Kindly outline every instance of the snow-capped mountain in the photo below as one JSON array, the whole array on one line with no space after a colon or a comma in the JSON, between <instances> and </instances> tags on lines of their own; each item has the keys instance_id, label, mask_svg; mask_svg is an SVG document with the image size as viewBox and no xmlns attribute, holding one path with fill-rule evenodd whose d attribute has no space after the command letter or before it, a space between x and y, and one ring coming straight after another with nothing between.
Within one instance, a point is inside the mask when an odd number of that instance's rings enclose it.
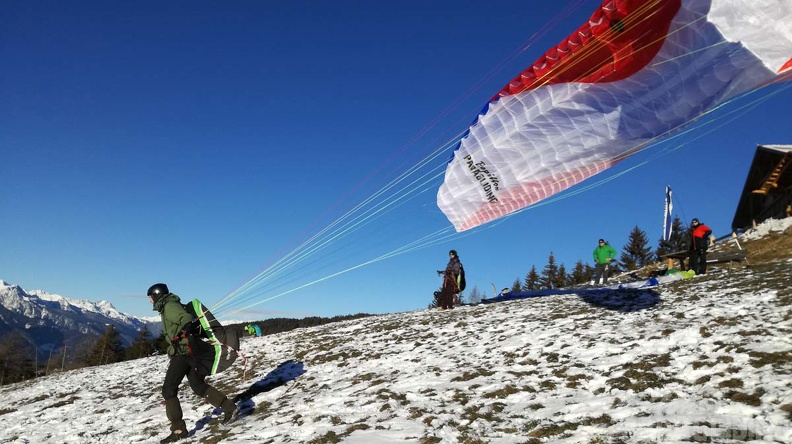
<instances>
[{"instance_id":1,"label":"snow-capped mountain","mask_svg":"<svg viewBox=\"0 0 792 444\"><path fill-rule=\"evenodd\" d=\"M126 346L130 345L144 325L156 335L159 325L148 320L139 318L119 312L107 301L92 302L85 300L72 299L38 290L27 291L19 286L0 281L0 337L15 331L20 333L29 341L36 345L40 357L44 357L52 351L56 351L65 346L69 347L87 339L102 334L108 324L113 324Z\"/></svg>"}]
</instances>

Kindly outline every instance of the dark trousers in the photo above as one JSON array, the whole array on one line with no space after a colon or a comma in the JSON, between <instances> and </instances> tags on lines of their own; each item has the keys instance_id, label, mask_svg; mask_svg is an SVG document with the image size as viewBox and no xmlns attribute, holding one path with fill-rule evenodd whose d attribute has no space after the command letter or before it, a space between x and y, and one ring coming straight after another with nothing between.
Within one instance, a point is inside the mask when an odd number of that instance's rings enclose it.
<instances>
[{"instance_id":1,"label":"dark trousers","mask_svg":"<svg viewBox=\"0 0 792 444\"><path fill-rule=\"evenodd\" d=\"M608 277L608 264L601 264L597 263L595 266L594 279L595 283L598 284L600 283L600 278L602 278L602 284L606 284Z\"/></svg>"},{"instance_id":2,"label":"dark trousers","mask_svg":"<svg viewBox=\"0 0 792 444\"><path fill-rule=\"evenodd\" d=\"M440 308L445 309L449 309L453 308L453 302L456 286L452 280L450 280L454 278L445 278L444 281L439 298Z\"/></svg>"},{"instance_id":3,"label":"dark trousers","mask_svg":"<svg viewBox=\"0 0 792 444\"><path fill-rule=\"evenodd\" d=\"M689 257L689 261L690 269L694 271L698 275L702 274L706 274L706 250L702 249L695 249L690 251Z\"/></svg>"},{"instance_id":4,"label":"dark trousers","mask_svg":"<svg viewBox=\"0 0 792 444\"><path fill-rule=\"evenodd\" d=\"M199 375L191 361L186 356L176 354L171 359L165 377L162 388L162 395L166 400L177 396L179 386L186 375L190 386L195 394L202 398L206 395L208 385L205 381L205 375Z\"/></svg>"}]
</instances>

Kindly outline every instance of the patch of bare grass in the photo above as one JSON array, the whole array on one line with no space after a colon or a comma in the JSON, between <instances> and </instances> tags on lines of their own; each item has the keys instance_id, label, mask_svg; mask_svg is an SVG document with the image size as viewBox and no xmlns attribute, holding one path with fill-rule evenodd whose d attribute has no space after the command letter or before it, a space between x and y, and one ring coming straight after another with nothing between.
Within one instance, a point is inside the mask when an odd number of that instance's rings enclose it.
<instances>
[{"instance_id":1,"label":"patch of bare grass","mask_svg":"<svg viewBox=\"0 0 792 444\"><path fill-rule=\"evenodd\" d=\"M80 398L76 396L72 396L68 398L58 401L51 405L44 408L56 408L61 407L67 405L73 404L76 400L80 399Z\"/></svg>"},{"instance_id":2,"label":"patch of bare grass","mask_svg":"<svg viewBox=\"0 0 792 444\"><path fill-rule=\"evenodd\" d=\"M483 420L489 422L500 422L501 420L498 414L504 410L506 404L500 403L495 403L491 405L472 405L465 408L462 414L462 419L472 422L476 420Z\"/></svg>"},{"instance_id":3,"label":"patch of bare grass","mask_svg":"<svg viewBox=\"0 0 792 444\"><path fill-rule=\"evenodd\" d=\"M760 388L753 393L746 393L738 391L731 391L726 393L726 396L733 401L757 407L761 404L761 396L765 393Z\"/></svg>"},{"instance_id":4,"label":"patch of bare grass","mask_svg":"<svg viewBox=\"0 0 792 444\"><path fill-rule=\"evenodd\" d=\"M743 386L743 381L740 379L733 378L728 380L722 381L716 385L720 388L742 388Z\"/></svg>"},{"instance_id":5,"label":"patch of bare grass","mask_svg":"<svg viewBox=\"0 0 792 444\"><path fill-rule=\"evenodd\" d=\"M770 233L760 239L752 240L743 242L743 246L747 252L748 261L752 264L758 264L777 261L788 258L790 250L792 252L792 227L788 227L783 233Z\"/></svg>"},{"instance_id":6,"label":"patch of bare grass","mask_svg":"<svg viewBox=\"0 0 792 444\"><path fill-rule=\"evenodd\" d=\"M780 410L785 412L787 414L788 420L789 418L792 422L792 404L785 404L780 406Z\"/></svg>"},{"instance_id":7,"label":"patch of bare grass","mask_svg":"<svg viewBox=\"0 0 792 444\"><path fill-rule=\"evenodd\" d=\"M521 391L514 386L509 384L499 389L483 394L483 398L487 398L490 399L495 398L502 399L507 397L512 394L518 393Z\"/></svg>"},{"instance_id":8,"label":"patch of bare grass","mask_svg":"<svg viewBox=\"0 0 792 444\"><path fill-rule=\"evenodd\" d=\"M792 364L792 350L787 350L785 351L768 353L766 352L751 351L747 353L752 359L750 363L752 366L757 368L769 365L775 370L788 375L792 369L791 362Z\"/></svg>"},{"instance_id":9,"label":"patch of bare grass","mask_svg":"<svg viewBox=\"0 0 792 444\"><path fill-rule=\"evenodd\" d=\"M480 368L472 371L466 371L460 376L452 378L451 381L454 382L468 381L474 379L478 377L486 377L490 376L495 373L484 368Z\"/></svg>"}]
</instances>

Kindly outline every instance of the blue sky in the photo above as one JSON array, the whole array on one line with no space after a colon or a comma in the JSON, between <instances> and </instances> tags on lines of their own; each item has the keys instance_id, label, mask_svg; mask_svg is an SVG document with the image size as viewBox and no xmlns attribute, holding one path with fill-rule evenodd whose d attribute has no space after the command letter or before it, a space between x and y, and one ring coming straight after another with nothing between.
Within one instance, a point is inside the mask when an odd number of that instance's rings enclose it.
<instances>
[{"instance_id":1,"label":"blue sky","mask_svg":"<svg viewBox=\"0 0 792 444\"><path fill-rule=\"evenodd\" d=\"M111 301L119 310L138 315L153 315L144 294L150 284L161 281L186 300L197 296L211 305L270 266L466 128L494 92L582 23L600 2L526 2L408 1L392 4L356 1L320 2L45 2L14 2L4 5L0 49L4 67L0 75L0 152L3 163L0 193L0 279L31 289L41 289L74 298ZM238 318L324 316L405 311L427 307L440 282L434 270L444 268L450 247L459 250L470 285L488 294L524 276L533 264L541 270L551 252L570 269L577 260L588 261L600 236L620 250L635 225L647 232L654 247L661 234L664 186L674 188L675 212L685 222L696 216L720 235L727 235L756 145L792 143L788 105L792 92L784 85L768 88L732 103L691 132L647 150L542 205L466 233L367 265L356 267L450 225L434 203L441 178L365 225L317 251L310 250L280 276L237 295L237 309L256 304L255 311L234 314ZM445 163L451 152L434 161L434 165Z\"/></svg>"}]
</instances>

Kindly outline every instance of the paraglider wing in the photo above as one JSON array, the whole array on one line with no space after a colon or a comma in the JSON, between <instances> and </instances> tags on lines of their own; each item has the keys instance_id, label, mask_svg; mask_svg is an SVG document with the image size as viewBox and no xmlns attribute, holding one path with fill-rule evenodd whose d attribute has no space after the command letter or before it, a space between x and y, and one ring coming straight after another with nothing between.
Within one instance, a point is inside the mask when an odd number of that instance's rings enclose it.
<instances>
[{"instance_id":1,"label":"paraglider wing","mask_svg":"<svg viewBox=\"0 0 792 444\"><path fill-rule=\"evenodd\" d=\"M458 231L467 230L525 207L564 190L608 168L733 97L775 81L789 80L792 69L792 4L787 0L606 0L586 23L541 57L493 97L455 149L437 196L438 205Z\"/></svg>"}]
</instances>

